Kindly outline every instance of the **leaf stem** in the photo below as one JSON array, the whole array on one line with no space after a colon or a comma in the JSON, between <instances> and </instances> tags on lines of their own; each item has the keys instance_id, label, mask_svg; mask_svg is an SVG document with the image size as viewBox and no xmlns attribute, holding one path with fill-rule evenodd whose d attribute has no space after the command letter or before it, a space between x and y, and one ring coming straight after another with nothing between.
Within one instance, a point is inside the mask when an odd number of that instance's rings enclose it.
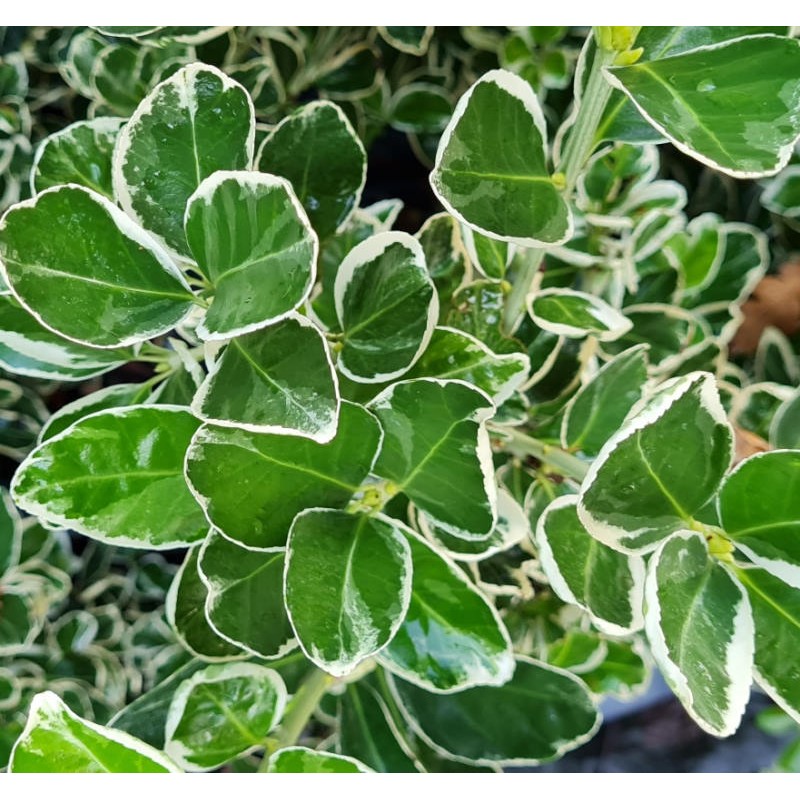
<instances>
[{"instance_id":1,"label":"leaf stem","mask_svg":"<svg viewBox=\"0 0 800 800\"><path fill-rule=\"evenodd\" d=\"M540 266L544 253L543 249L531 248L525 252L525 260L513 281L512 288L505 302L502 322L503 332L507 335L511 335L518 325L525 308L526 299Z\"/></svg>"},{"instance_id":2,"label":"leaf stem","mask_svg":"<svg viewBox=\"0 0 800 800\"><path fill-rule=\"evenodd\" d=\"M490 425L488 429L502 439L507 451L519 456L532 456L547 465L554 468L562 474L577 481L583 481L588 471L589 465L582 460L559 447L545 443L516 429L499 425Z\"/></svg>"}]
</instances>

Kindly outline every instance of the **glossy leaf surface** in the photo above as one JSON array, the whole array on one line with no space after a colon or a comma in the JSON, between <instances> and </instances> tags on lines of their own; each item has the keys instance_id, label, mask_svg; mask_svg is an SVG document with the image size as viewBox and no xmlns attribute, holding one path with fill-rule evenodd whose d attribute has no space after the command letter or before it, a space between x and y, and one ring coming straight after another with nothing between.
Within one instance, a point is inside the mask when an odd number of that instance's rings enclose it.
<instances>
[{"instance_id":1,"label":"glossy leaf surface","mask_svg":"<svg viewBox=\"0 0 800 800\"><path fill-rule=\"evenodd\" d=\"M372 772L369 768L352 758L315 750L305 747L295 746L278 750L270 756L267 772L272 773L359 773Z\"/></svg>"},{"instance_id":2,"label":"glossy leaf surface","mask_svg":"<svg viewBox=\"0 0 800 800\"><path fill-rule=\"evenodd\" d=\"M617 339L631 328L631 323L625 316L597 297L585 293L564 289L545 289L535 294L529 301L529 312L534 322L541 328L557 335L573 338L581 338L593 333L600 341Z\"/></svg>"}]
</instances>

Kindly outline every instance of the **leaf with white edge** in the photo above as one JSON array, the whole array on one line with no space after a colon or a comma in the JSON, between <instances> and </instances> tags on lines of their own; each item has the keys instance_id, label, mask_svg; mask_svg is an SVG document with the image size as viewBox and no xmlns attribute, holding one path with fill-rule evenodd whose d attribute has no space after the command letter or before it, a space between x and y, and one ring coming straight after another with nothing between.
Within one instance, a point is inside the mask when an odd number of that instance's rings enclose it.
<instances>
[{"instance_id":1,"label":"leaf with white edge","mask_svg":"<svg viewBox=\"0 0 800 800\"><path fill-rule=\"evenodd\" d=\"M241 428L256 433L268 433L307 437L319 443L329 442L336 433L340 400L336 375L327 344L320 330L307 318L294 315L266 328L231 339L215 362L192 402L192 411L203 420L220 426Z\"/></svg>"},{"instance_id":2,"label":"leaf with white edge","mask_svg":"<svg viewBox=\"0 0 800 800\"><path fill-rule=\"evenodd\" d=\"M297 645L284 602L284 584L285 552L281 550L259 550L243 547L212 531L199 550L198 568L200 577L206 586L205 615L212 628L223 638L253 654L266 659L279 658Z\"/></svg>"},{"instance_id":3,"label":"leaf with white edge","mask_svg":"<svg viewBox=\"0 0 800 800\"><path fill-rule=\"evenodd\" d=\"M410 599L407 613L393 639L378 655L377 659L386 669L428 691L441 694L458 692L476 685L501 685L510 679L514 670L513 650L507 631L494 608L453 563L417 536L409 533L408 538L413 564Z\"/></svg>"},{"instance_id":4,"label":"leaf with white edge","mask_svg":"<svg viewBox=\"0 0 800 800\"><path fill-rule=\"evenodd\" d=\"M33 699L25 728L13 747L8 772L17 773L160 773L180 772L176 765L160 752L130 735L83 719L71 711L61 699L50 690L36 695Z\"/></svg>"},{"instance_id":5,"label":"leaf with white edge","mask_svg":"<svg viewBox=\"0 0 800 800\"><path fill-rule=\"evenodd\" d=\"M690 715L704 731L717 736L729 736L737 729L749 697L753 677L754 631L753 616L747 594L741 584L723 564L710 556L706 542L701 534L690 531L679 531L664 541L649 561L645 590L646 608L645 627L653 655L662 674Z\"/></svg>"},{"instance_id":6,"label":"leaf with white edge","mask_svg":"<svg viewBox=\"0 0 800 800\"><path fill-rule=\"evenodd\" d=\"M3 586L2 603L2 613L0 617L0 655L5 656L25 653L41 631L42 624L40 616L36 614L33 605L33 598L20 592L24 591L24 587Z\"/></svg>"},{"instance_id":7,"label":"leaf with white edge","mask_svg":"<svg viewBox=\"0 0 800 800\"><path fill-rule=\"evenodd\" d=\"M370 405L384 431L384 440L373 472L394 482L398 492L403 492L438 525L449 532L467 539L486 538L496 523L496 491L489 438L484 423L494 412L494 407L483 393L462 381L421 378L396 383L377 396Z\"/></svg>"},{"instance_id":8,"label":"leaf with white edge","mask_svg":"<svg viewBox=\"0 0 800 800\"><path fill-rule=\"evenodd\" d=\"M368 767L355 759L347 756L339 755L299 746L292 746L277 751L269 757L267 773L364 773L373 772Z\"/></svg>"},{"instance_id":9,"label":"leaf with white edge","mask_svg":"<svg viewBox=\"0 0 800 800\"><path fill-rule=\"evenodd\" d=\"M119 130L126 120L116 117L100 117L74 123L44 139L37 148L31 172L31 189L33 194L55 186L71 183L81 185L113 199L111 168L112 154Z\"/></svg>"},{"instance_id":10,"label":"leaf with white edge","mask_svg":"<svg viewBox=\"0 0 800 800\"><path fill-rule=\"evenodd\" d=\"M774 415L770 424L769 435L769 441L773 448L780 449L800 449L800 390L795 395L784 402Z\"/></svg>"},{"instance_id":11,"label":"leaf with white edge","mask_svg":"<svg viewBox=\"0 0 800 800\"><path fill-rule=\"evenodd\" d=\"M426 267L423 249L414 237L402 232L383 232L375 235L353 248L341 264L336 275L334 294L336 314L344 336L337 366L345 376L359 382L380 383L395 379L405 373L417 360L429 342L439 314L438 297Z\"/></svg>"},{"instance_id":12,"label":"leaf with white edge","mask_svg":"<svg viewBox=\"0 0 800 800\"><path fill-rule=\"evenodd\" d=\"M378 32L385 41L397 50L411 55L420 56L424 55L427 50L434 31L434 26L378 26Z\"/></svg>"},{"instance_id":13,"label":"leaf with white edge","mask_svg":"<svg viewBox=\"0 0 800 800\"><path fill-rule=\"evenodd\" d=\"M449 91L433 83L415 82L403 86L393 93L389 113L390 124L396 130L411 134L425 135L438 134L445 128L453 112L453 106Z\"/></svg>"},{"instance_id":14,"label":"leaf with white edge","mask_svg":"<svg viewBox=\"0 0 800 800\"><path fill-rule=\"evenodd\" d=\"M604 445L583 481L577 515L591 535L613 548L625 552L648 552L672 532L689 526L693 514L700 510L716 492L730 464L733 450L733 433L719 398L714 377L708 373L696 372L664 383L639 412L630 417Z\"/></svg>"},{"instance_id":15,"label":"leaf with white edge","mask_svg":"<svg viewBox=\"0 0 800 800\"><path fill-rule=\"evenodd\" d=\"M288 181L272 175L250 172L219 171L205 179L188 200L185 221L186 238L199 269L210 281L214 294L211 305L197 330L200 337L209 340L225 339L258 329L283 319L307 299L314 283L318 244L317 238Z\"/></svg>"},{"instance_id":16,"label":"leaf with white edge","mask_svg":"<svg viewBox=\"0 0 800 800\"><path fill-rule=\"evenodd\" d=\"M124 349L108 350L90 348L66 339L44 327L11 296L0 296L0 366L10 373L47 380L80 381L103 374L135 358L133 351Z\"/></svg>"},{"instance_id":17,"label":"leaf with white edge","mask_svg":"<svg viewBox=\"0 0 800 800\"><path fill-rule=\"evenodd\" d=\"M692 219L684 232L675 235L667 244L667 248L676 255L685 290L689 292L698 291L709 284L716 276L725 254L725 234L722 221L717 214L706 213Z\"/></svg>"},{"instance_id":18,"label":"leaf with white edge","mask_svg":"<svg viewBox=\"0 0 800 800\"><path fill-rule=\"evenodd\" d=\"M406 378L429 377L443 379L461 379L484 391L498 407L515 393L529 375L530 358L522 353L496 354L477 338L465 332L450 327L436 327L423 353L407 374Z\"/></svg>"},{"instance_id":19,"label":"leaf with white edge","mask_svg":"<svg viewBox=\"0 0 800 800\"><path fill-rule=\"evenodd\" d=\"M800 645L800 593L767 571L755 568L736 569L736 575L747 591L751 603L755 627L755 639L754 674L757 682L796 722L800 723L800 662L792 656Z\"/></svg>"},{"instance_id":20,"label":"leaf with white edge","mask_svg":"<svg viewBox=\"0 0 800 800\"><path fill-rule=\"evenodd\" d=\"M205 612L209 591L199 571L199 549L195 547L188 552L183 563L174 577L165 601L165 609L166 619L183 647L191 653L205 661L223 661L242 656L241 648L219 634L210 624Z\"/></svg>"},{"instance_id":21,"label":"leaf with white edge","mask_svg":"<svg viewBox=\"0 0 800 800\"><path fill-rule=\"evenodd\" d=\"M358 206L366 178L367 159L364 147L343 111L333 103L324 100L309 102L279 123L261 145L257 159L258 170L282 176L290 181L298 198L306 210L313 226L321 240L340 229Z\"/></svg>"},{"instance_id":22,"label":"leaf with white edge","mask_svg":"<svg viewBox=\"0 0 800 800\"><path fill-rule=\"evenodd\" d=\"M253 156L255 125L255 115L250 97L240 85L212 66L192 63L156 86L141 103L120 133L113 156L113 185L115 194L124 211L163 240L172 251L189 256L189 250L184 232L184 215L188 200L206 177L219 170L241 170L250 168Z\"/></svg>"},{"instance_id":23,"label":"leaf with white edge","mask_svg":"<svg viewBox=\"0 0 800 800\"><path fill-rule=\"evenodd\" d=\"M20 302L44 326L75 342L103 348L115 348L150 339L171 329L184 318L192 306L193 294L178 269L164 250L105 197L78 185L49 188L31 200L12 206L0 221L0 265L5 279Z\"/></svg>"},{"instance_id":24,"label":"leaf with white edge","mask_svg":"<svg viewBox=\"0 0 800 800\"><path fill-rule=\"evenodd\" d=\"M600 716L584 683L571 673L519 655L513 677L502 686L479 686L447 696L432 694L412 684L389 678L392 691L409 726L436 752L461 763L494 766L531 766L555 759L589 740L600 726Z\"/></svg>"},{"instance_id":25,"label":"leaf with white edge","mask_svg":"<svg viewBox=\"0 0 800 800\"><path fill-rule=\"evenodd\" d=\"M276 671L254 664L237 663L209 666L194 674L179 685L170 704L165 731L165 752L186 770L212 770L239 756L264 746L264 741L268 733L281 719L287 700L287 692L283 680Z\"/></svg>"},{"instance_id":26,"label":"leaf with white edge","mask_svg":"<svg viewBox=\"0 0 800 800\"><path fill-rule=\"evenodd\" d=\"M737 178L753 178L777 173L788 161L800 131L800 43L793 39L769 35L741 38L692 50L678 55L607 70L605 74L613 86L623 91L647 120L679 149L706 165ZM760 65L758 71L751 68L753 63Z\"/></svg>"},{"instance_id":27,"label":"leaf with white edge","mask_svg":"<svg viewBox=\"0 0 800 800\"><path fill-rule=\"evenodd\" d=\"M471 229L466 224L463 228L464 243L473 266L487 278L499 280L504 278L515 248L507 242L489 237Z\"/></svg>"},{"instance_id":28,"label":"leaf with white edge","mask_svg":"<svg viewBox=\"0 0 800 800\"><path fill-rule=\"evenodd\" d=\"M212 525L232 540L251 547L284 547L294 515L309 507L344 508L369 474L381 441L381 429L374 416L358 405L342 401L336 437L326 444L320 444L306 438L254 433L210 426L201 426L191 443L187 454L186 473L189 484Z\"/></svg>"},{"instance_id":29,"label":"leaf with white edge","mask_svg":"<svg viewBox=\"0 0 800 800\"><path fill-rule=\"evenodd\" d=\"M800 590L800 450L777 450L755 455L740 463L726 478L721 487L718 502L721 525L736 547L748 556L753 562L795 588Z\"/></svg>"},{"instance_id":30,"label":"leaf with white edge","mask_svg":"<svg viewBox=\"0 0 800 800\"><path fill-rule=\"evenodd\" d=\"M6 489L0 487L0 578L10 569L16 566L19 560L21 549L22 521L19 514Z\"/></svg>"},{"instance_id":31,"label":"leaf with white edge","mask_svg":"<svg viewBox=\"0 0 800 800\"><path fill-rule=\"evenodd\" d=\"M445 211L428 218L415 235L422 246L428 271L440 297L440 315L444 314L451 296L459 286L471 279L472 268L462 238L461 227L455 219Z\"/></svg>"},{"instance_id":32,"label":"leaf with white edge","mask_svg":"<svg viewBox=\"0 0 800 800\"><path fill-rule=\"evenodd\" d=\"M606 640L606 656L601 664L592 670L581 675L591 690L598 696L610 695L622 700L627 700L642 693L649 684L652 670L651 661L643 655L644 650L639 640L633 642Z\"/></svg>"},{"instance_id":33,"label":"leaf with white edge","mask_svg":"<svg viewBox=\"0 0 800 800\"><path fill-rule=\"evenodd\" d=\"M538 100L530 84L520 77L506 70L492 70L481 77L459 100L452 119L441 137L430 182L435 194L447 210L461 221L487 236L529 247L563 244L572 236L572 216L562 193L554 184L547 166L547 137L545 119Z\"/></svg>"},{"instance_id":34,"label":"leaf with white edge","mask_svg":"<svg viewBox=\"0 0 800 800\"><path fill-rule=\"evenodd\" d=\"M586 632L574 628L567 631L564 636L548 646L547 651L547 662L552 665L581 675L592 670L601 664L607 653L606 640L602 638L595 632Z\"/></svg>"},{"instance_id":35,"label":"leaf with white edge","mask_svg":"<svg viewBox=\"0 0 800 800\"><path fill-rule=\"evenodd\" d=\"M621 636L640 630L644 625L643 602L645 567L644 560L639 556L624 554L610 548L590 535L577 517L577 496L569 495L554 500L538 519L535 536L540 563L554 591L564 602L577 605L587 611L598 628L607 634Z\"/></svg>"},{"instance_id":36,"label":"leaf with white edge","mask_svg":"<svg viewBox=\"0 0 800 800\"><path fill-rule=\"evenodd\" d=\"M411 556L402 525L389 517L357 515L338 510L317 508L306 510L297 515L292 525L287 545L285 572L285 597L289 617L302 649L311 660L326 672L337 677L348 674L361 662L386 646L398 630L408 608L411 586Z\"/></svg>"},{"instance_id":37,"label":"leaf with white edge","mask_svg":"<svg viewBox=\"0 0 800 800\"><path fill-rule=\"evenodd\" d=\"M551 288L539 291L527 299L529 313L533 321L541 328L554 334L571 338L582 338L592 333L601 341L614 340L625 334L633 325L624 315L596 296L568 289Z\"/></svg>"},{"instance_id":38,"label":"leaf with white edge","mask_svg":"<svg viewBox=\"0 0 800 800\"><path fill-rule=\"evenodd\" d=\"M762 205L772 212L788 218L795 219L800 216L800 165L792 165L784 169L773 179L767 183L760 199Z\"/></svg>"},{"instance_id":39,"label":"leaf with white edge","mask_svg":"<svg viewBox=\"0 0 800 800\"><path fill-rule=\"evenodd\" d=\"M205 537L208 524L186 485L183 475L183 462L187 446L200 423L185 408L174 406L135 406L98 412L81 420L36 448L18 468L11 485L12 496L22 509L100 541L121 546L151 549L169 549L186 546Z\"/></svg>"},{"instance_id":40,"label":"leaf with white edge","mask_svg":"<svg viewBox=\"0 0 800 800\"><path fill-rule=\"evenodd\" d=\"M647 345L639 345L628 349L604 365L573 397L566 407L561 428L561 442L563 447L582 452L589 456L595 456L613 433L619 429L628 413L641 397L647 378Z\"/></svg>"}]
</instances>

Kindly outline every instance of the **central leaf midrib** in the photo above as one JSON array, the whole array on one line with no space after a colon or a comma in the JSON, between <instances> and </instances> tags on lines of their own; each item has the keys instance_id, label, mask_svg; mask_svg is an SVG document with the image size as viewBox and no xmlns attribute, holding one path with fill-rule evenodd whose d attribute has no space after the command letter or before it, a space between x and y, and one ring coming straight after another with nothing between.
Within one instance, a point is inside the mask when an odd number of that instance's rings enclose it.
<instances>
[{"instance_id":1,"label":"central leaf midrib","mask_svg":"<svg viewBox=\"0 0 800 800\"><path fill-rule=\"evenodd\" d=\"M108 480L118 480L132 478L141 478L176 477L183 474L179 468L172 470L158 470L131 472L82 475L74 478L60 479L57 482L59 486L64 486L97 482Z\"/></svg>"},{"instance_id":2,"label":"central leaf midrib","mask_svg":"<svg viewBox=\"0 0 800 800\"><path fill-rule=\"evenodd\" d=\"M546 175L539 176L535 175L514 174L510 174L487 172L481 172L470 170L456 169L452 167L447 167L442 170L442 174L449 174L457 176L463 176L481 179L496 180L526 183L539 183L548 185L555 191L555 187L550 176Z\"/></svg>"}]
</instances>

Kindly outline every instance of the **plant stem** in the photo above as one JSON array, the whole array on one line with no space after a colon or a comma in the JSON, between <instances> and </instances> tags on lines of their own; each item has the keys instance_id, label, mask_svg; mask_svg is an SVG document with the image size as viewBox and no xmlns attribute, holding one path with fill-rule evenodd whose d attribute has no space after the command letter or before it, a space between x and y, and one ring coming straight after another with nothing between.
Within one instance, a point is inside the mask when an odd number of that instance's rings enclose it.
<instances>
[{"instance_id":1,"label":"plant stem","mask_svg":"<svg viewBox=\"0 0 800 800\"><path fill-rule=\"evenodd\" d=\"M503 332L507 335L511 335L516 328L520 317L524 312L526 299L540 265L544 251L538 248L530 248L525 254L526 260L521 267L519 273L514 279L511 291L506 300L504 307L502 326Z\"/></svg>"},{"instance_id":2,"label":"plant stem","mask_svg":"<svg viewBox=\"0 0 800 800\"><path fill-rule=\"evenodd\" d=\"M504 438L507 450L518 456L532 456L545 464L554 468L567 477L580 481L584 479L588 471L589 465L577 457L554 445L550 445L523 433L516 429L497 425L490 425L490 431Z\"/></svg>"}]
</instances>

